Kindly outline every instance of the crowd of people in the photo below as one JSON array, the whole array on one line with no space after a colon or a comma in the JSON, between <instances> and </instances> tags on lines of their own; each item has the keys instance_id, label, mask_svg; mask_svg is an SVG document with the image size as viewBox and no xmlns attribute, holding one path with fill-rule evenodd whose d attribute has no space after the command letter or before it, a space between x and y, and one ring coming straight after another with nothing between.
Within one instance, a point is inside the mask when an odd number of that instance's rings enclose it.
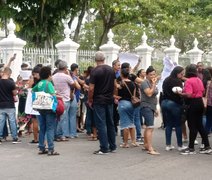
<instances>
[{"instance_id":1,"label":"crowd of people","mask_svg":"<svg viewBox=\"0 0 212 180\"><path fill-rule=\"evenodd\" d=\"M146 69L138 69L141 61L140 58L133 70L128 62L121 63L118 59L113 61L112 66L106 65L104 55L101 51L97 51L95 57L96 67L89 66L83 74L79 74L79 66L73 62L69 68L66 61L60 60L55 61L55 70L50 67L39 64L31 69L28 64L22 63L21 68L22 73L14 81L11 77L12 71L10 68L11 61L15 61L15 56L11 58L8 64L1 64L0 75L0 144L7 140L10 131L13 144L20 143L24 132L33 133L33 139L30 143L38 144L39 151L39 155L46 154L50 156L60 154L55 150L54 141L60 142L67 141L71 139L78 138L78 133L84 132L88 135L88 140L95 141L99 140L100 148L93 154L103 155L111 152L116 152L117 148L116 136L120 134L122 141L119 148L140 147L150 155L157 155L161 154L155 148L152 143L155 117L159 114L157 107L158 101L160 106L165 134L166 152L175 148L171 142L173 129L176 134L178 150L182 155L196 154L195 147L196 139L198 132L202 139L199 152L202 154L211 154L212 152L209 141L209 135L212 129L212 86L211 82L212 72L212 67L204 68L202 62L196 64L190 64L185 68L175 64L169 71L161 84L161 76L157 75L156 70L151 66ZM32 93L42 91L62 100L64 104L64 112L59 117L55 111L43 109L36 110L32 108ZM188 147L184 145L184 141L187 140L186 124L188 124L189 134L189 142ZM136 107L132 101L133 96L139 100ZM161 89L157 87L160 80L161 85ZM30 72L30 75L26 77L26 72ZM18 103L17 113L15 103ZM157 100L160 93L160 101Z\"/></svg>"}]
</instances>

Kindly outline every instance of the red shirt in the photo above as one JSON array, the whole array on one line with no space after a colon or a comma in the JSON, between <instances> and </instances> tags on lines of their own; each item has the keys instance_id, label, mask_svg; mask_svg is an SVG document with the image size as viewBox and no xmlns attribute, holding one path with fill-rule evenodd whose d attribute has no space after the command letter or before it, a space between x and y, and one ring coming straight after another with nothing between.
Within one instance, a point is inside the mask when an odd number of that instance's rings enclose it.
<instances>
[{"instance_id":1,"label":"red shirt","mask_svg":"<svg viewBox=\"0 0 212 180\"><path fill-rule=\"evenodd\" d=\"M204 91L204 87L202 81L197 77L190 77L192 78L188 78L185 83L185 85L183 91L184 92L188 94L189 94L193 95L190 97L195 98L199 98L203 96Z\"/></svg>"}]
</instances>

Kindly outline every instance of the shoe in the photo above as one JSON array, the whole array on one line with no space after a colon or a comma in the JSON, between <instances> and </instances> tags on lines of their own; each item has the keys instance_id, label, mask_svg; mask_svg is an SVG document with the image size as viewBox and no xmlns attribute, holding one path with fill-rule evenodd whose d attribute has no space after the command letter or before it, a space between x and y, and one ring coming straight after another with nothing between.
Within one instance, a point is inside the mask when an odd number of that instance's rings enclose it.
<instances>
[{"instance_id":1,"label":"shoe","mask_svg":"<svg viewBox=\"0 0 212 180\"><path fill-rule=\"evenodd\" d=\"M171 145L167 145L169 146L166 146L165 150L168 151L170 151L174 149L175 147Z\"/></svg>"},{"instance_id":2,"label":"shoe","mask_svg":"<svg viewBox=\"0 0 212 180\"><path fill-rule=\"evenodd\" d=\"M116 153L118 151L115 149L111 150L111 148L109 152L112 153Z\"/></svg>"},{"instance_id":3,"label":"shoe","mask_svg":"<svg viewBox=\"0 0 212 180\"><path fill-rule=\"evenodd\" d=\"M39 155L47 154L49 152L46 150L41 150L38 152L38 156Z\"/></svg>"},{"instance_id":4,"label":"shoe","mask_svg":"<svg viewBox=\"0 0 212 180\"><path fill-rule=\"evenodd\" d=\"M182 147L178 147L178 151L180 151L180 152L188 148L187 146L180 146Z\"/></svg>"},{"instance_id":5,"label":"shoe","mask_svg":"<svg viewBox=\"0 0 212 180\"><path fill-rule=\"evenodd\" d=\"M185 148L187 149L182 150L180 154L183 155L192 155L196 154L195 150L190 148Z\"/></svg>"},{"instance_id":6,"label":"shoe","mask_svg":"<svg viewBox=\"0 0 212 180\"><path fill-rule=\"evenodd\" d=\"M53 156L60 155L58 152L54 151L48 151L48 155L47 153L48 156Z\"/></svg>"},{"instance_id":7,"label":"shoe","mask_svg":"<svg viewBox=\"0 0 212 180\"><path fill-rule=\"evenodd\" d=\"M98 155L104 155L109 154L107 152L103 152L100 150L96 151L95 150L93 154Z\"/></svg>"},{"instance_id":8,"label":"shoe","mask_svg":"<svg viewBox=\"0 0 212 180\"><path fill-rule=\"evenodd\" d=\"M70 139L73 139L78 138L78 135L74 135L76 136L70 136Z\"/></svg>"},{"instance_id":9,"label":"shoe","mask_svg":"<svg viewBox=\"0 0 212 180\"><path fill-rule=\"evenodd\" d=\"M0 146L2 144L2 140L0 138Z\"/></svg>"},{"instance_id":10,"label":"shoe","mask_svg":"<svg viewBox=\"0 0 212 180\"><path fill-rule=\"evenodd\" d=\"M209 148L201 148L199 152L201 154L212 154L212 150L211 147L207 147Z\"/></svg>"},{"instance_id":11,"label":"shoe","mask_svg":"<svg viewBox=\"0 0 212 180\"><path fill-rule=\"evenodd\" d=\"M136 142L140 145L144 145L144 140L143 142L142 138L138 138L137 140L136 138Z\"/></svg>"},{"instance_id":12,"label":"shoe","mask_svg":"<svg viewBox=\"0 0 212 180\"><path fill-rule=\"evenodd\" d=\"M32 140L32 141L28 143L32 144L38 144L38 141Z\"/></svg>"},{"instance_id":13,"label":"shoe","mask_svg":"<svg viewBox=\"0 0 212 180\"><path fill-rule=\"evenodd\" d=\"M198 141L196 139L194 142L194 145L198 145Z\"/></svg>"},{"instance_id":14,"label":"shoe","mask_svg":"<svg viewBox=\"0 0 212 180\"><path fill-rule=\"evenodd\" d=\"M21 142L21 140L17 139L15 139L11 142L14 144L22 143Z\"/></svg>"}]
</instances>

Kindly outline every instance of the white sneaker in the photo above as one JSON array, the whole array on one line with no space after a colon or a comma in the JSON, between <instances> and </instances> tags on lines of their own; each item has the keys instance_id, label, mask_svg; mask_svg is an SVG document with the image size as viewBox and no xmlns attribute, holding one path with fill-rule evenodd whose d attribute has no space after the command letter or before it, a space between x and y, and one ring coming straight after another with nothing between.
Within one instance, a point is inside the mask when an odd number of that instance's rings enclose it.
<instances>
[{"instance_id":1,"label":"white sneaker","mask_svg":"<svg viewBox=\"0 0 212 180\"><path fill-rule=\"evenodd\" d=\"M198 141L196 139L194 142L194 145L198 145Z\"/></svg>"},{"instance_id":2,"label":"white sneaker","mask_svg":"<svg viewBox=\"0 0 212 180\"><path fill-rule=\"evenodd\" d=\"M178 147L178 151L180 151L180 152L186 149L187 148L189 147L183 145L182 147Z\"/></svg>"},{"instance_id":3,"label":"white sneaker","mask_svg":"<svg viewBox=\"0 0 212 180\"><path fill-rule=\"evenodd\" d=\"M169 146L166 146L165 150L168 151L170 151L174 149L175 147L171 145L167 145Z\"/></svg>"}]
</instances>

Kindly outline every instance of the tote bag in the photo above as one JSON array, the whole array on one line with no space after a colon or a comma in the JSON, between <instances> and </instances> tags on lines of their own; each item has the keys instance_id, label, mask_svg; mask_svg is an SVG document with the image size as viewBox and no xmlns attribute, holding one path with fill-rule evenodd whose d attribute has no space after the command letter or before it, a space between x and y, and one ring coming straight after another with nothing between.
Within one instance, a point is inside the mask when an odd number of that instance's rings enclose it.
<instances>
[{"instance_id":1,"label":"tote bag","mask_svg":"<svg viewBox=\"0 0 212 180\"><path fill-rule=\"evenodd\" d=\"M54 96L50 94L45 92L48 86L48 82L45 89L43 90L45 91L36 92L32 92L32 108L38 111L41 110L52 110L54 112L56 111L57 105L58 104L56 96Z\"/></svg>"}]
</instances>

